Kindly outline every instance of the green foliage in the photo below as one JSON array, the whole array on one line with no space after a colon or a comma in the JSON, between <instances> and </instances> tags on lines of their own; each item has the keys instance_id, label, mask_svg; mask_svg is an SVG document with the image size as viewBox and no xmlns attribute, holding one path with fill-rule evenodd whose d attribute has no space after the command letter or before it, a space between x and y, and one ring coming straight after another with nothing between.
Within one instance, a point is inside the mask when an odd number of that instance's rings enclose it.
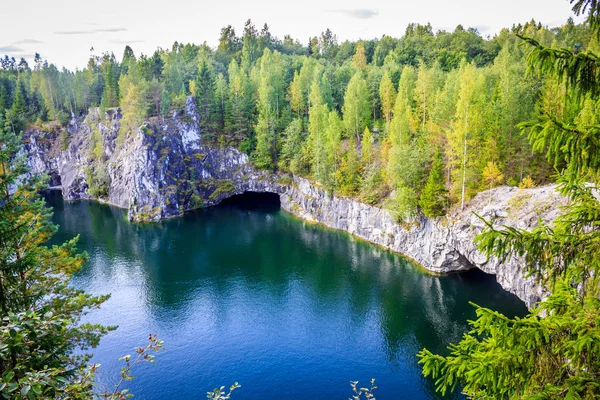
<instances>
[{"instance_id":1,"label":"green foliage","mask_svg":"<svg viewBox=\"0 0 600 400\"><path fill-rule=\"evenodd\" d=\"M0 206L0 319L0 391L5 398L21 399L30 398L89 398L92 394L91 370L87 363L89 357L81 352L75 353L78 349L84 350L97 345L99 340L110 328L90 323L80 323L81 318L90 310L100 306L109 296L92 296L69 285L70 278L79 270L86 259L85 255L76 253L77 238L51 247L45 245L57 228L50 223L50 211L37 193L45 187L42 177L37 176L27 179L21 179L27 171L25 160L18 155L21 139L17 135L0 131L0 190L3 200Z\"/></svg>"},{"instance_id":2,"label":"green foliage","mask_svg":"<svg viewBox=\"0 0 600 400\"><path fill-rule=\"evenodd\" d=\"M212 400L229 400L231 397L233 391L240 388L242 386L235 382L234 384L229 387L229 391L226 390L224 386L219 387L221 388L216 388L211 392L207 392L207 399Z\"/></svg>"},{"instance_id":3,"label":"green foliage","mask_svg":"<svg viewBox=\"0 0 600 400\"><path fill-rule=\"evenodd\" d=\"M504 398L537 399L574 398L590 399L597 398L599 390L600 338L597 327L600 320L598 311L600 306L598 298L587 296L583 299L574 288L562 282L555 284L552 296L533 310L528 317L511 319L497 312L477 306L477 319L471 322L472 328L457 345L450 345L450 355L446 357L435 355L425 349L418 354L425 375L436 377L436 386L443 394L454 389L459 384L467 395L473 398Z\"/></svg>"},{"instance_id":4,"label":"green foliage","mask_svg":"<svg viewBox=\"0 0 600 400\"><path fill-rule=\"evenodd\" d=\"M559 180L561 193L569 198L569 203L551 226L541 222L530 231L509 227L496 228L488 221L488 229L477 238L479 248L489 256L498 257L502 263L512 257L522 256L524 271L552 293L545 299L537 303L526 317L512 319L492 310L477 307L477 319L470 322L472 330L464 335L460 343L449 346L450 354L444 357L423 349L418 355L425 375L435 378L437 390L445 393L460 385L464 393L473 398L542 399L594 399L600 397L600 259L597 243L600 239L600 202L595 195L598 189L595 184L599 169L597 164L598 150L588 132L594 132L598 125L588 101L573 126L563 109L550 108L538 121L523 125L539 151L548 146L547 156L562 171ZM596 57L584 58L565 50L551 49L532 39L527 39L535 48L530 58L533 67L562 80L569 85L567 91L586 102L585 97L595 92L599 79L589 64ZM591 5L588 23L596 35L599 29L596 1L577 1L574 11L579 12L583 4ZM489 176L496 177L500 171L493 171ZM584 132L577 124L586 126Z\"/></svg>"},{"instance_id":5,"label":"green foliage","mask_svg":"<svg viewBox=\"0 0 600 400\"><path fill-rule=\"evenodd\" d=\"M302 175L306 173L307 167L305 166L306 162L303 157L303 148L306 137L305 133L303 131L302 120L298 119L294 119L286 129L283 134L283 144L281 152L279 167L284 170L287 170L293 173Z\"/></svg>"},{"instance_id":6,"label":"green foliage","mask_svg":"<svg viewBox=\"0 0 600 400\"><path fill-rule=\"evenodd\" d=\"M201 196L197 194L192 194L191 198L190 199L190 204L192 208L199 208L203 207L204 203L204 202Z\"/></svg>"},{"instance_id":7,"label":"green foliage","mask_svg":"<svg viewBox=\"0 0 600 400\"><path fill-rule=\"evenodd\" d=\"M367 204L373 205L377 204L384 199L388 193L385 183L384 185L383 171L380 165L375 164L371 164L363 170L362 179L360 187L359 197L361 201Z\"/></svg>"},{"instance_id":8,"label":"green foliage","mask_svg":"<svg viewBox=\"0 0 600 400\"><path fill-rule=\"evenodd\" d=\"M401 184L393 193L390 199L390 203L388 207L391 211L397 222L408 222L417 216L418 198L414 190Z\"/></svg>"},{"instance_id":9,"label":"green foliage","mask_svg":"<svg viewBox=\"0 0 600 400\"><path fill-rule=\"evenodd\" d=\"M196 99L200 116L200 126L207 130L212 132L218 125L218 100L216 90L216 78L213 69L208 65L206 61L203 61L199 69L196 79L192 81L193 85L192 93Z\"/></svg>"},{"instance_id":10,"label":"green foliage","mask_svg":"<svg viewBox=\"0 0 600 400\"><path fill-rule=\"evenodd\" d=\"M386 71L383 76L380 83L379 93L380 97L382 114L386 122L389 123L393 114L393 110L396 97L396 92L392 82L387 71Z\"/></svg>"},{"instance_id":11,"label":"green foliage","mask_svg":"<svg viewBox=\"0 0 600 400\"><path fill-rule=\"evenodd\" d=\"M448 200L447 195L448 191L445 186L443 171L442 155L440 151L438 151L432 165L426 185L425 185L421 194L419 203L425 215L430 218L439 217L445 215L448 204Z\"/></svg>"},{"instance_id":12,"label":"green foliage","mask_svg":"<svg viewBox=\"0 0 600 400\"><path fill-rule=\"evenodd\" d=\"M345 131L348 136L354 135L360 141L360 135L365 128L369 126L370 122L371 112L369 104L369 93L367 87L367 83L360 72L356 72L348 84L345 94L343 110Z\"/></svg>"},{"instance_id":13,"label":"green foliage","mask_svg":"<svg viewBox=\"0 0 600 400\"><path fill-rule=\"evenodd\" d=\"M357 194L361 184L360 167L360 162L358 154L356 150L356 143L354 137L350 137L349 145L342 157L339 165L335 172L335 179L338 191L341 195L348 196L353 196Z\"/></svg>"},{"instance_id":14,"label":"green foliage","mask_svg":"<svg viewBox=\"0 0 600 400\"><path fill-rule=\"evenodd\" d=\"M118 359L125 362L125 367L121 368L120 379L113 389L112 391L105 391L98 397L113 400L122 400L134 397L133 396L128 389L120 389L124 382L129 381L133 379L132 370L135 366L141 363L149 363L154 364L154 355L151 353L155 353L164 349L163 345L163 341L159 340L156 335L150 334L148 338L148 344L134 349L135 355L136 356L126 355Z\"/></svg>"},{"instance_id":15,"label":"green foliage","mask_svg":"<svg viewBox=\"0 0 600 400\"><path fill-rule=\"evenodd\" d=\"M86 181L88 185L88 194L93 198L107 198L109 194L110 182L110 177L107 170L105 163L99 162L101 163L95 163L94 167L86 167L85 170L86 177Z\"/></svg>"},{"instance_id":16,"label":"green foliage","mask_svg":"<svg viewBox=\"0 0 600 400\"><path fill-rule=\"evenodd\" d=\"M530 176L528 176L524 178L523 179L519 184L519 189L527 189L535 187L535 183L534 182Z\"/></svg>"},{"instance_id":17,"label":"green foliage","mask_svg":"<svg viewBox=\"0 0 600 400\"><path fill-rule=\"evenodd\" d=\"M147 94L148 84L138 76L130 75L123 75L120 81L120 84L123 95L121 102L121 109L123 116L121 123L117 142L119 145L123 143L130 133L134 132L139 128L142 123L144 118L147 114L148 108L148 101Z\"/></svg>"},{"instance_id":18,"label":"green foliage","mask_svg":"<svg viewBox=\"0 0 600 400\"><path fill-rule=\"evenodd\" d=\"M69 143L69 134L67 130L63 130L61 133L60 137L61 143L61 151L65 151L68 149Z\"/></svg>"},{"instance_id":19,"label":"green foliage","mask_svg":"<svg viewBox=\"0 0 600 400\"><path fill-rule=\"evenodd\" d=\"M279 135L281 129L280 122L284 108L285 94L283 76L283 65L281 55L277 51L273 52L266 48L256 71L258 75L258 121L255 128L257 142L254 154L255 163L258 168L265 169L274 169L276 165L277 151Z\"/></svg>"},{"instance_id":20,"label":"green foliage","mask_svg":"<svg viewBox=\"0 0 600 400\"><path fill-rule=\"evenodd\" d=\"M374 140L373 135L368 127L364 130L361 142L361 162L365 165L370 163L373 155L373 144Z\"/></svg>"},{"instance_id":21,"label":"green foliage","mask_svg":"<svg viewBox=\"0 0 600 400\"><path fill-rule=\"evenodd\" d=\"M219 181L217 186L213 192L209 197L210 200L214 200L218 198L220 195L225 194L231 193L234 189L234 185L232 181L228 180L222 180L224 181Z\"/></svg>"}]
</instances>

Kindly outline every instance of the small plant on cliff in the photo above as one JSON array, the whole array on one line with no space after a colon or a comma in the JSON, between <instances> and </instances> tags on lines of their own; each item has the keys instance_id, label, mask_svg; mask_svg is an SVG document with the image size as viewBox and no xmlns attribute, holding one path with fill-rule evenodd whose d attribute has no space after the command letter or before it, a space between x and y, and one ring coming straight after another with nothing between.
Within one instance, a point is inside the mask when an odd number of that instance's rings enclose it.
<instances>
[{"instance_id":1,"label":"small plant on cliff","mask_svg":"<svg viewBox=\"0 0 600 400\"><path fill-rule=\"evenodd\" d=\"M204 204L202 197L198 194L195 193L191 195L190 200L190 204L191 208L201 208Z\"/></svg>"},{"instance_id":2,"label":"small plant on cliff","mask_svg":"<svg viewBox=\"0 0 600 400\"><path fill-rule=\"evenodd\" d=\"M526 176L526 177L522 179L522 181L518 184L519 189L527 189L535 187L535 184L533 180L530 176Z\"/></svg>"},{"instance_id":3,"label":"small plant on cliff","mask_svg":"<svg viewBox=\"0 0 600 400\"><path fill-rule=\"evenodd\" d=\"M425 375L434 377L438 391L444 393L460 385L464 393L472 398L501 399L600 399L600 247L600 201L594 196L599 187L589 185L586 181L593 180L595 185L600 174L600 147L597 140L600 124L597 115L584 123L563 121L550 110L543 110L538 120L523 125L536 149L545 150L548 157L557 166L564 166L559 180L561 193L571 199L563 215L557 218L552 226L541 224L530 232L508 227L496 229L488 222L488 229L478 239L480 249L505 261L514 256L524 257L524 270L551 291L551 295L534 306L530 314L523 318L511 318L489 309L476 307L477 319L471 322L472 330L464 335L460 342L449 347L451 355L441 356L424 349L418 354ZM529 57L533 69L553 75L567 85L571 101L598 103L600 60L591 52L575 53L567 49L550 49L532 39L522 38L535 47ZM594 0L573 0L576 14L588 12L587 22L596 38L600 37L600 4Z\"/></svg>"},{"instance_id":4,"label":"small plant on cliff","mask_svg":"<svg viewBox=\"0 0 600 400\"><path fill-rule=\"evenodd\" d=\"M68 149L69 143L69 134L67 130L66 129L61 132L60 139L61 147L61 151L65 151Z\"/></svg>"},{"instance_id":5,"label":"small plant on cliff","mask_svg":"<svg viewBox=\"0 0 600 400\"><path fill-rule=\"evenodd\" d=\"M491 189L502 181L504 177L500 170L495 162L491 161L492 162L488 162L483 172L483 177L485 184L489 186L489 202L491 203L492 198L492 194Z\"/></svg>"},{"instance_id":6,"label":"small plant on cliff","mask_svg":"<svg viewBox=\"0 0 600 400\"><path fill-rule=\"evenodd\" d=\"M210 200L214 200L218 198L221 194L226 194L232 192L234 189L234 185L232 181L228 180L222 180L224 181L220 181L217 187L209 197Z\"/></svg>"},{"instance_id":7,"label":"small plant on cliff","mask_svg":"<svg viewBox=\"0 0 600 400\"><path fill-rule=\"evenodd\" d=\"M88 191L89 195L95 198L101 198L109 196L110 184L111 181L105 164L101 163L96 163L95 167L86 167L85 170L86 177L86 181L88 185Z\"/></svg>"}]
</instances>

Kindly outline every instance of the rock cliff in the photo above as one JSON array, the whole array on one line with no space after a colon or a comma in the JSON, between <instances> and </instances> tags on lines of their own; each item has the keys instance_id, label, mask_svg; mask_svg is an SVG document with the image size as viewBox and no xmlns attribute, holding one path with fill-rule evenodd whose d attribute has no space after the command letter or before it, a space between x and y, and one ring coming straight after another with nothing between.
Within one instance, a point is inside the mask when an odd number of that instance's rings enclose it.
<instances>
[{"instance_id":1,"label":"rock cliff","mask_svg":"<svg viewBox=\"0 0 600 400\"><path fill-rule=\"evenodd\" d=\"M501 187L478 194L464 210L451 213L448 217L433 220L424 217L407 227L399 225L386 210L366 205L351 199L334 197L305 179L294 177L292 184L281 189L280 193L282 208L307 220L322 223L331 228L343 230L371 242L403 254L435 273L447 273L475 268L494 275L503 288L517 295L530 307L538 300L544 297L544 291L533 280L524 276L522 269L522 259L517 257L502 263L496 258L488 258L476 249L475 236L483 230L484 224L473 212L480 215L498 227L506 225L530 230L540 219L549 222L555 219L566 200L557 193L553 185L539 188L519 190L513 187Z\"/></svg>"},{"instance_id":2,"label":"rock cliff","mask_svg":"<svg viewBox=\"0 0 600 400\"><path fill-rule=\"evenodd\" d=\"M524 277L519 258L500 263L497 259L487 259L475 248L474 239L485 225L474 215L474 211L498 225L504 224L527 229L533 227L539 219L553 221L564 201L556 192L553 186L523 190L506 186L478 194L464 210L455 212L445 218L433 220L424 217L407 227L397 224L386 210L364 204L351 199L332 196L317 185L298 177L287 177L256 170L250 164L247 156L234 148L209 146L204 143L194 102L189 98L184 110L167 118L155 118L145 122L137 131L126 137L118 136L122 118L119 109L111 109L103 115L95 108L83 121L75 117L64 130L54 126L29 130L24 137L30 166L34 172L47 172L51 178L51 185L61 186L65 200L94 198L128 209L129 220L150 221L179 216L188 210L216 204L227 197L247 191L272 192L280 195L282 208L302 218L344 231L407 256L434 273L447 273L476 267L488 273L495 274L499 283L530 306L545 295L532 279Z\"/></svg>"}]
</instances>

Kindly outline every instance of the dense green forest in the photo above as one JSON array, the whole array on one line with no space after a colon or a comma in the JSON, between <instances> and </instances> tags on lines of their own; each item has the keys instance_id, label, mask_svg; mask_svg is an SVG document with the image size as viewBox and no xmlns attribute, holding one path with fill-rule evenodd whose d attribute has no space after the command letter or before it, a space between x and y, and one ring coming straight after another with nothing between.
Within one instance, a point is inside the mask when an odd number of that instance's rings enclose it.
<instances>
[{"instance_id":1,"label":"dense green forest","mask_svg":"<svg viewBox=\"0 0 600 400\"><path fill-rule=\"evenodd\" d=\"M119 144L146 119L165 116L184 107L187 96L195 96L206 140L219 145L232 145L251 155L257 168L290 172L311 178L338 195L357 197L363 202L387 206L401 219L414 215L419 207L429 216L443 215L450 204L462 204L478 191L502 182L512 185L546 182L553 170L540 155L534 154L527 138L520 134L515 125L545 111L559 109L575 121L581 108L566 101L564 89L555 82L526 74L527 49L520 45L519 32L547 46L580 49L597 46L586 27L569 22L561 28L549 29L534 21L502 30L496 37L484 39L477 31L459 26L452 32L433 32L431 25L410 24L400 40L385 35L381 39L339 43L335 35L328 29L305 46L288 36L282 41L271 35L266 24L259 32L249 19L240 38L231 26L222 29L218 47L175 43L170 50L157 49L152 56L136 56L128 45L120 61L112 54L91 57L83 70L61 70L37 56L32 70L25 61L4 58L0 75L0 124L18 133L30 124L43 125L46 120L67 124L72 115L85 115L90 107L121 107L123 115Z\"/></svg>"}]
</instances>

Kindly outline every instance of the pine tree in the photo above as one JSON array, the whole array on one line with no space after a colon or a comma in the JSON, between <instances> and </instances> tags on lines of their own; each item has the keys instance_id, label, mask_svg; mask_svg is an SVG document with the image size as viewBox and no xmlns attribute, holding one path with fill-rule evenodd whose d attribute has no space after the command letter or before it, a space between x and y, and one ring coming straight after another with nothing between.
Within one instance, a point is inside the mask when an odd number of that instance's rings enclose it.
<instances>
[{"instance_id":1,"label":"pine tree","mask_svg":"<svg viewBox=\"0 0 600 400\"><path fill-rule=\"evenodd\" d=\"M120 79L123 96L121 100L121 108L123 116L121 123L117 142L119 146L123 143L130 133L134 132L139 128L147 114L149 108L148 104L148 83L142 80L136 80L136 77L129 75L125 75Z\"/></svg>"},{"instance_id":2,"label":"pine tree","mask_svg":"<svg viewBox=\"0 0 600 400\"><path fill-rule=\"evenodd\" d=\"M442 152L438 150L432 164L427 182L422 191L419 203L425 215L430 218L439 217L445 215L448 205L447 190L444 183L444 178Z\"/></svg>"},{"instance_id":3,"label":"pine tree","mask_svg":"<svg viewBox=\"0 0 600 400\"><path fill-rule=\"evenodd\" d=\"M230 107L228 96L228 83L223 73L219 73L216 78L215 87L215 111L214 115L215 123L215 127L219 132L224 132L226 123L225 120L227 111Z\"/></svg>"},{"instance_id":4,"label":"pine tree","mask_svg":"<svg viewBox=\"0 0 600 400\"><path fill-rule=\"evenodd\" d=\"M250 19L245 22L244 30L241 63L242 68L247 72L249 72L251 68L260 56L260 52L258 40L258 33L255 27Z\"/></svg>"},{"instance_id":5,"label":"pine tree","mask_svg":"<svg viewBox=\"0 0 600 400\"><path fill-rule=\"evenodd\" d=\"M10 107L11 104L10 91L8 88L8 84L7 80L2 77L0 77L0 119L4 115L6 108Z\"/></svg>"},{"instance_id":6,"label":"pine tree","mask_svg":"<svg viewBox=\"0 0 600 400\"><path fill-rule=\"evenodd\" d=\"M279 168L289 171L295 174L305 173L305 169L302 162L303 148L305 140L305 135L303 131L302 119L295 118L288 126L284 132L283 137L283 144L280 157Z\"/></svg>"},{"instance_id":7,"label":"pine tree","mask_svg":"<svg viewBox=\"0 0 600 400\"><path fill-rule=\"evenodd\" d=\"M229 81L229 88L228 95L230 103L229 113L226 117L226 125L229 131L233 133L234 137L238 140L249 139L251 132L250 126L252 122L254 103L253 105L252 90L247 75L243 69L239 66L235 60L231 60L228 71Z\"/></svg>"},{"instance_id":8,"label":"pine tree","mask_svg":"<svg viewBox=\"0 0 600 400\"><path fill-rule=\"evenodd\" d=\"M203 128L209 131L213 131L217 127L216 119L217 121L216 113L218 105L216 98L216 78L213 70L206 62L202 62L199 69L197 76L194 83L195 89L195 96L198 106L200 118L200 123Z\"/></svg>"},{"instance_id":9,"label":"pine tree","mask_svg":"<svg viewBox=\"0 0 600 400\"><path fill-rule=\"evenodd\" d=\"M13 112L20 116L25 117L28 111L29 105L29 101L27 92L24 80L21 75L17 81L14 100L12 107Z\"/></svg>"},{"instance_id":10,"label":"pine tree","mask_svg":"<svg viewBox=\"0 0 600 400\"><path fill-rule=\"evenodd\" d=\"M443 79L441 70L438 63L435 63L431 68L427 68L425 64L421 61L418 69L414 95L416 104L415 111L415 119L421 132L431 131L430 125L432 110L434 106L435 95L439 88L442 79Z\"/></svg>"},{"instance_id":11,"label":"pine tree","mask_svg":"<svg viewBox=\"0 0 600 400\"><path fill-rule=\"evenodd\" d=\"M482 108L486 108L481 98L484 92L485 82L484 78L474 65L462 63L460 74L460 87L459 96L456 106L456 114L452 128L448 133L448 146L446 150L449 159L453 166L453 196L460 199L461 209L463 209L468 198L470 189L473 184L479 184L480 180L474 176L473 162L476 158L471 150L477 148L476 144L482 130Z\"/></svg>"},{"instance_id":12,"label":"pine tree","mask_svg":"<svg viewBox=\"0 0 600 400\"><path fill-rule=\"evenodd\" d=\"M101 66L103 72L104 82L104 91L102 97L102 105L106 108L117 107L119 104L119 87L118 83L119 79L119 72L117 63L113 54L104 54Z\"/></svg>"},{"instance_id":13,"label":"pine tree","mask_svg":"<svg viewBox=\"0 0 600 400\"><path fill-rule=\"evenodd\" d=\"M389 126L388 136L390 147L386 168L388 184L392 189L403 188L403 193L416 192L419 188L424 178L424 172L427 159L427 155L422 143L418 142L411 130L411 119L415 77L414 69L406 66L403 70L394 107L394 114ZM413 213L413 206L409 212Z\"/></svg>"},{"instance_id":14,"label":"pine tree","mask_svg":"<svg viewBox=\"0 0 600 400\"><path fill-rule=\"evenodd\" d=\"M333 110L329 112L327 123L325 130L326 140L326 178L324 182L325 187L332 191L337 188L337 183L335 178L335 174L341 157L341 145L343 130L343 122L336 110Z\"/></svg>"},{"instance_id":15,"label":"pine tree","mask_svg":"<svg viewBox=\"0 0 600 400\"><path fill-rule=\"evenodd\" d=\"M347 196L353 196L357 193L360 186L360 162L358 154L356 150L356 140L354 136L351 136L349 140L349 145L342 158L339 166L335 173L336 177L336 184L340 194Z\"/></svg>"}]
</instances>

